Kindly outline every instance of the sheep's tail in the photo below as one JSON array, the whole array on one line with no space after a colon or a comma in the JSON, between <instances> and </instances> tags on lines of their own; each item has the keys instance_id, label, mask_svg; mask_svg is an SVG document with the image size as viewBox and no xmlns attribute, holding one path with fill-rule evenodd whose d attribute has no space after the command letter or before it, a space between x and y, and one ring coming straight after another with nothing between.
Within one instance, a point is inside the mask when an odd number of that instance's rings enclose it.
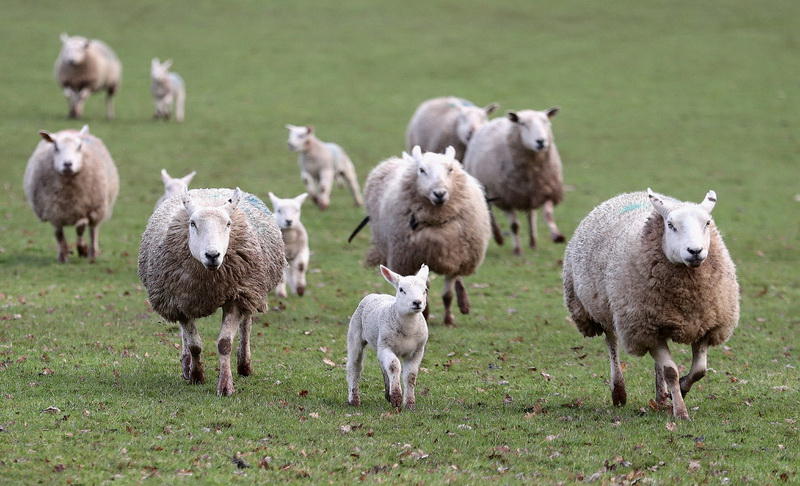
<instances>
[{"instance_id":1,"label":"sheep's tail","mask_svg":"<svg viewBox=\"0 0 800 486\"><path fill-rule=\"evenodd\" d=\"M350 243L357 234L368 224L369 220L369 216L366 216L359 224L354 230L351 234L348 239L348 243Z\"/></svg>"}]
</instances>

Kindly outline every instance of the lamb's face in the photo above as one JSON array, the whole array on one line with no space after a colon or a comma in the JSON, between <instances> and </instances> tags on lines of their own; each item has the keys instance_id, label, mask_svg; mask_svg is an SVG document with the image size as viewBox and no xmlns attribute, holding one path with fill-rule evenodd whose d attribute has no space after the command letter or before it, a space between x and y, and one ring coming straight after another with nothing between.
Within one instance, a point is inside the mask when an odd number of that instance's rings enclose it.
<instances>
[{"instance_id":1,"label":"lamb's face","mask_svg":"<svg viewBox=\"0 0 800 486\"><path fill-rule=\"evenodd\" d=\"M306 150L309 137L313 132L313 128L309 126L302 126L286 125L286 127L289 131L288 142L288 149L295 152L301 152Z\"/></svg>"},{"instance_id":2,"label":"lamb's face","mask_svg":"<svg viewBox=\"0 0 800 486\"><path fill-rule=\"evenodd\" d=\"M54 134L44 131L39 132L42 138L53 145L53 160L54 168L60 175L69 176L79 173L82 168L83 162L84 135L88 135L88 126L84 126L79 133L71 132L63 132Z\"/></svg>"},{"instance_id":3,"label":"lamb's face","mask_svg":"<svg viewBox=\"0 0 800 486\"><path fill-rule=\"evenodd\" d=\"M488 121L488 115L496 109L497 105L492 104L484 108L473 106L460 106L456 125L458 138L466 145L478 129Z\"/></svg>"},{"instance_id":4,"label":"lamb's face","mask_svg":"<svg viewBox=\"0 0 800 486\"><path fill-rule=\"evenodd\" d=\"M293 227L300 223L301 207L307 196L306 192L294 198L288 199L280 199L270 192L269 196L273 205L274 212L274 216L278 225L282 229L288 229Z\"/></svg>"},{"instance_id":5,"label":"lamb's face","mask_svg":"<svg viewBox=\"0 0 800 486\"><path fill-rule=\"evenodd\" d=\"M553 142L553 134L550 119L560 110L557 108L552 108L546 111L524 110L517 112L509 112L507 115L508 119L518 127L522 143L525 147L534 152L547 151Z\"/></svg>"},{"instance_id":6,"label":"lamb's face","mask_svg":"<svg viewBox=\"0 0 800 486\"><path fill-rule=\"evenodd\" d=\"M168 198L181 193L188 191L188 186L192 179L196 173L196 171L194 171L182 178L173 178L162 168L161 175L165 190L164 197Z\"/></svg>"},{"instance_id":7,"label":"lamb's face","mask_svg":"<svg viewBox=\"0 0 800 486\"><path fill-rule=\"evenodd\" d=\"M151 79L161 84L165 84L168 83L169 77L169 69L172 64L172 60L168 60L163 63L160 62L158 58L151 59Z\"/></svg>"},{"instance_id":8,"label":"lamb's face","mask_svg":"<svg viewBox=\"0 0 800 486\"><path fill-rule=\"evenodd\" d=\"M426 306L427 300L427 288L428 268L424 263L416 275L406 276L400 276L381 264L381 272L385 279L396 288L396 300L395 304L396 308L401 315L415 314L423 312Z\"/></svg>"},{"instance_id":9,"label":"lamb's face","mask_svg":"<svg viewBox=\"0 0 800 486\"><path fill-rule=\"evenodd\" d=\"M433 205L438 206L444 205L449 200L455 171L461 170L460 164L455 158L455 151L453 147L448 147L444 154L430 152L422 153L419 146L415 146L410 157L407 153L402 154L406 160L416 165L416 187L417 193L428 199Z\"/></svg>"},{"instance_id":10,"label":"lamb's face","mask_svg":"<svg viewBox=\"0 0 800 486\"><path fill-rule=\"evenodd\" d=\"M86 53L91 41L90 40L80 36L68 36L65 34L61 34L62 47L61 56L64 61L71 65L76 66L82 64L86 57Z\"/></svg>"},{"instance_id":11,"label":"lamb's face","mask_svg":"<svg viewBox=\"0 0 800 486\"><path fill-rule=\"evenodd\" d=\"M665 255L670 262L698 268L708 256L711 232L713 221L710 214L716 202L716 196L714 191L709 191L704 201L699 204L671 201L650 192L650 200L663 219L664 231L662 246Z\"/></svg>"},{"instance_id":12,"label":"lamb's face","mask_svg":"<svg viewBox=\"0 0 800 486\"><path fill-rule=\"evenodd\" d=\"M210 270L216 270L221 267L228 249L232 224L231 215L238 204L240 192L238 187L232 198L224 206L210 207L193 205L189 192L184 197L183 202L189 218L189 227L188 244L190 252L194 258Z\"/></svg>"}]
</instances>

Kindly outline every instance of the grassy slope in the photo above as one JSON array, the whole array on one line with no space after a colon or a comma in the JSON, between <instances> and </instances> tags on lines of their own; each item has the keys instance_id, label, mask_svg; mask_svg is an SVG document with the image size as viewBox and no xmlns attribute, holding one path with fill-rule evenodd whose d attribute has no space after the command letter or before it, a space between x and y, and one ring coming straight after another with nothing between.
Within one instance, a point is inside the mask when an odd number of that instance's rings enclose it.
<instances>
[{"instance_id":1,"label":"grassy slope","mask_svg":"<svg viewBox=\"0 0 800 486\"><path fill-rule=\"evenodd\" d=\"M575 481L606 469L604 479L643 476L660 482L798 479L798 277L798 127L798 4L788 0L757 7L750 1L640 2L374 2L364 0L343 2L179 2L89 3L80 12L57 2L6 2L0 22L0 83L5 93L0 122L1 169L0 283L0 477L16 481L100 482L114 477L134 483L154 474L166 481L187 473L210 483L257 478L349 482L365 473L372 479L436 482L500 477L504 480ZM166 166L173 175L198 170L194 186L239 186L263 196L270 190L286 197L302 191L293 156L286 149L284 123L314 123L321 138L341 142L356 163L362 179L374 163L401 150L405 124L419 100L451 92L481 103L500 101L505 109L562 106L555 128L571 191L556 213L566 235L595 204L619 192L651 187L681 198L699 200L709 187L720 195L715 215L737 264L743 292L741 323L727 350L714 349L709 357L713 372L687 398L694 420L667 431L668 416L646 408L652 393L652 360L626 357L629 405L613 410L605 383L608 367L602 340L583 340L566 320L561 301L559 260L564 248L545 241L538 250L513 259L508 247L491 246L484 266L470 279L473 311L455 330L433 325L416 413L388 414L377 367L370 353L364 375L364 406L358 411L345 406L344 369L323 364L323 357L344 363L346 320L363 292L388 289L375 272L357 265L368 244L365 235L348 247L343 239L362 216L340 189L325 214L309 206L304 215L314 251L308 296L285 300L286 310L258 317L253 339L255 376L235 379L238 393L225 401L214 396L214 345L219 315L202 322L210 381L201 387L186 386L178 376L177 328L149 313L134 268L139 236L161 189L157 170ZM58 266L50 226L36 222L20 190L24 164L37 141L36 130L76 126L63 118L67 107L50 74L61 30L101 38L114 47L126 66L116 122L105 122L100 97L90 100L86 115L93 132L104 139L118 163L123 185L113 219L102 228L103 257L93 267L80 260ZM182 125L153 123L147 67L151 56L172 57L188 85L187 122ZM229 457L239 452L254 468L237 471ZM688 365L687 349L676 346L676 357ZM264 455L273 458L269 469L255 468ZM62 410L54 415L39 413L52 404Z\"/></svg>"}]
</instances>

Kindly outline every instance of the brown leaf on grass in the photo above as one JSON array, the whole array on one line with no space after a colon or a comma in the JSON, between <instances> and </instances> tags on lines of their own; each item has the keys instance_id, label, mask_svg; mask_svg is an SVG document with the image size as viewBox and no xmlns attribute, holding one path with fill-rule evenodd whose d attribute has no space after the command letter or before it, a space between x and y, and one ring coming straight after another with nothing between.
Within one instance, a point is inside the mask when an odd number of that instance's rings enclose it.
<instances>
[{"instance_id":1,"label":"brown leaf on grass","mask_svg":"<svg viewBox=\"0 0 800 486\"><path fill-rule=\"evenodd\" d=\"M323 363L331 367L335 367L337 366L335 362L327 358L323 358Z\"/></svg>"},{"instance_id":2,"label":"brown leaf on grass","mask_svg":"<svg viewBox=\"0 0 800 486\"><path fill-rule=\"evenodd\" d=\"M66 468L67 467L63 464L56 464L53 469L53 472L57 472L58 473L63 472Z\"/></svg>"},{"instance_id":3,"label":"brown leaf on grass","mask_svg":"<svg viewBox=\"0 0 800 486\"><path fill-rule=\"evenodd\" d=\"M301 390L298 394L299 397L303 398L307 397L309 393L308 390Z\"/></svg>"},{"instance_id":4,"label":"brown leaf on grass","mask_svg":"<svg viewBox=\"0 0 800 486\"><path fill-rule=\"evenodd\" d=\"M51 369L46 367L44 368L43 368L41 372L37 373L41 376L46 376L51 375L55 372Z\"/></svg>"},{"instance_id":5,"label":"brown leaf on grass","mask_svg":"<svg viewBox=\"0 0 800 486\"><path fill-rule=\"evenodd\" d=\"M690 460L687 468L689 472L694 472L698 471L701 467L701 466L699 462L700 461Z\"/></svg>"},{"instance_id":6,"label":"brown leaf on grass","mask_svg":"<svg viewBox=\"0 0 800 486\"><path fill-rule=\"evenodd\" d=\"M272 456L264 456L259 462L258 467L264 469L271 469Z\"/></svg>"},{"instance_id":7,"label":"brown leaf on grass","mask_svg":"<svg viewBox=\"0 0 800 486\"><path fill-rule=\"evenodd\" d=\"M547 381L551 381L552 377L551 375L545 372L540 372L541 376Z\"/></svg>"},{"instance_id":8,"label":"brown leaf on grass","mask_svg":"<svg viewBox=\"0 0 800 486\"><path fill-rule=\"evenodd\" d=\"M562 407L567 408L579 408L583 405L584 401L580 399L575 399L574 401L562 404L561 405Z\"/></svg>"},{"instance_id":9,"label":"brown leaf on grass","mask_svg":"<svg viewBox=\"0 0 800 486\"><path fill-rule=\"evenodd\" d=\"M677 424L674 422L667 422L665 426L666 430L667 430L671 432L675 431L677 427Z\"/></svg>"},{"instance_id":10,"label":"brown leaf on grass","mask_svg":"<svg viewBox=\"0 0 800 486\"><path fill-rule=\"evenodd\" d=\"M237 454L232 457L232 462L238 467L236 468L243 469L248 468L251 466L247 463Z\"/></svg>"},{"instance_id":11,"label":"brown leaf on grass","mask_svg":"<svg viewBox=\"0 0 800 486\"><path fill-rule=\"evenodd\" d=\"M503 402L506 406L507 405L513 402L513 398L508 394L506 394L503 400Z\"/></svg>"},{"instance_id":12,"label":"brown leaf on grass","mask_svg":"<svg viewBox=\"0 0 800 486\"><path fill-rule=\"evenodd\" d=\"M57 407L53 406L49 406L41 411L41 413L57 414L61 412L61 410Z\"/></svg>"}]
</instances>

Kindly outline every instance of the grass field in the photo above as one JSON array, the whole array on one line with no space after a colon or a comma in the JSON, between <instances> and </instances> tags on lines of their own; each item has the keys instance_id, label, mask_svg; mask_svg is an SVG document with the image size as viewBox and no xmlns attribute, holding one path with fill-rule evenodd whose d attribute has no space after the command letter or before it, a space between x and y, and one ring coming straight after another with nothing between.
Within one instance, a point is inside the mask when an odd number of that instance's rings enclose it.
<instances>
[{"instance_id":1,"label":"grass field","mask_svg":"<svg viewBox=\"0 0 800 486\"><path fill-rule=\"evenodd\" d=\"M358 480L395 483L562 482L727 484L799 481L800 233L800 137L800 4L794 1L514 2L454 1L138 2L36 2L8 0L0 19L0 85L4 90L0 122L0 482L34 484L171 483L181 479L216 484L257 480L348 483ZM372 354L367 354L360 409L345 406L345 333L349 316L364 292L390 290L375 270L359 265L369 243L365 233L348 246L345 238L362 217L344 189L335 190L331 208L323 213L309 204L303 212L313 251L307 296L270 301L277 309L256 318L253 334L254 376L234 378L238 393L226 400L215 396L217 315L202 320L208 380L204 386L189 386L178 376L178 328L150 312L135 272L139 237L162 188L158 172L164 166L175 176L198 170L193 187L239 186L264 198L269 190L286 197L303 192L294 155L286 150L285 123L313 123L322 139L340 142L355 162L362 181L375 163L402 150L406 123L421 99L452 93L480 103L500 102L503 109L562 107L553 124L570 190L555 216L567 236L594 205L618 193L647 187L696 202L712 187L720 197L714 215L736 263L742 291L741 321L731 341L710 353L711 372L687 398L693 420L672 426L670 416L650 409L653 360L625 355L628 406L613 409L607 386L608 364L603 340L584 340L566 319L559 285L563 246L547 242L542 227L540 248L515 259L509 247L490 246L484 265L467 282L474 310L451 329L441 327L440 279L435 280L430 335L415 412L392 413L383 398L381 376ZM125 63L115 122L104 121L102 97L89 100L85 119L112 151L123 182L114 215L101 229L102 255L94 266L76 258L58 265L51 226L39 222L25 202L21 183L25 164L38 140L37 131L80 126L65 119L67 106L51 74L61 31L104 39ZM183 124L153 122L148 61L171 56L188 85L187 121ZM675 358L688 365L688 347L674 346ZM252 467L237 469L235 454Z\"/></svg>"}]
</instances>

